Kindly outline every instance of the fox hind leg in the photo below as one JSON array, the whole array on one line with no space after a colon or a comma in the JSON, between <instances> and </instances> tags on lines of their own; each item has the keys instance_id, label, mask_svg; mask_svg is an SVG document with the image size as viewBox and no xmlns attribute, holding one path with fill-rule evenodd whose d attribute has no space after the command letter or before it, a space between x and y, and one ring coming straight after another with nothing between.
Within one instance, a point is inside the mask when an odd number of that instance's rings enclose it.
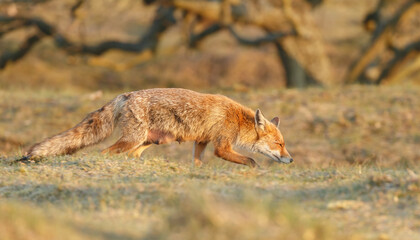
<instances>
[{"instance_id":1,"label":"fox hind leg","mask_svg":"<svg viewBox=\"0 0 420 240\"><path fill-rule=\"evenodd\" d=\"M196 142L195 140L193 148L193 152L192 165L195 166L200 166L204 163L202 163L202 159L204 154L204 151L208 143L206 142Z\"/></svg>"},{"instance_id":2,"label":"fox hind leg","mask_svg":"<svg viewBox=\"0 0 420 240\"><path fill-rule=\"evenodd\" d=\"M120 118L118 125L122 131L122 137L115 143L113 145L102 151L102 153L108 153L112 154L121 153L129 151L135 153L138 148L142 146L147 139L148 130L147 124L137 117L133 112L138 112L138 114L144 114L141 109L125 109L126 113ZM140 155L142 151L138 150Z\"/></svg>"},{"instance_id":3,"label":"fox hind leg","mask_svg":"<svg viewBox=\"0 0 420 240\"><path fill-rule=\"evenodd\" d=\"M131 149L128 154L138 158L140 158L144 150L146 150L149 146L150 148L151 144L142 144L138 146Z\"/></svg>"},{"instance_id":4,"label":"fox hind leg","mask_svg":"<svg viewBox=\"0 0 420 240\"><path fill-rule=\"evenodd\" d=\"M126 139L122 138L121 137L118 141L109 147L103 150L102 153L116 154L125 152L135 147L139 143L132 141L127 141Z\"/></svg>"},{"instance_id":5,"label":"fox hind leg","mask_svg":"<svg viewBox=\"0 0 420 240\"><path fill-rule=\"evenodd\" d=\"M127 130L126 133L115 143L109 147L102 151L102 153L116 154L125 152L130 151L130 153L134 153L136 151L140 148L143 147L146 140L146 133L137 132L135 136L134 134L129 134ZM140 155L142 151L139 150Z\"/></svg>"}]
</instances>

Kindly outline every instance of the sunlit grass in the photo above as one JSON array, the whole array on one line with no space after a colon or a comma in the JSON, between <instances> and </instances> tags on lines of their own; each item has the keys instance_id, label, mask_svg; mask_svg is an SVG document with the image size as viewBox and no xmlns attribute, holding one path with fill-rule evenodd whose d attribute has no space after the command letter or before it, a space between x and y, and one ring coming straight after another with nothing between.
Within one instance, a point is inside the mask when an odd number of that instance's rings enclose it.
<instances>
[{"instance_id":1,"label":"sunlit grass","mask_svg":"<svg viewBox=\"0 0 420 240\"><path fill-rule=\"evenodd\" d=\"M418 160L419 155L417 137L420 133L418 126L419 101L417 88L367 88L353 87L339 90L310 89L305 91L289 90L275 90L225 94L253 108L259 107L268 118L280 114L282 131L295 161L292 165L277 164L258 155L253 155L263 168L253 169L229 163L214 157L210 146L205 155L205 166L198 168L191 168L191 143L153 146L139 159L121 155L110 156L99 154L99 150L112 143L118 134L107 141L71 156L49 157L37 163L25 164L12 162L31 144L74 125L89 112L95 110L114 97L116 93L105 93L101 96L68 92L56 93L47 90L39 92L18 90L14 92L1 91L0 138L0 209L0 239L128 239L382 239L416 239L420 237L420 186Z\"/></svg>"}]
</instances>

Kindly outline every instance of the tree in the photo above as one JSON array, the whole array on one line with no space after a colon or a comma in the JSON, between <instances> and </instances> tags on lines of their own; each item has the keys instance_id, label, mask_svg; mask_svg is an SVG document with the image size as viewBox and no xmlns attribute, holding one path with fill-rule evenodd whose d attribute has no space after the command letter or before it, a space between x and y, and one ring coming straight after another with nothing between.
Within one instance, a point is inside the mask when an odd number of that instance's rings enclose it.
<instances>
[{"instance_id":1,"label":"tree","mask_svg":"<svg viewBox=\"0 0 420 240\"><path fill-rule=\"evenodd\" d=\"M311 84L327 85L331 84L329 60L325 51L322 38L311 16L311 9L323 1L307 1L301 0L297 1L285 0L278 1L240 0L220 0L216 1L206 0L191 1L187 0L144 0L145 5L157 5L154 20L148 29L136 42L106 41L93 45L89 45L72 41L59 32L54 25L40 18L16 16L0 16L0 38L8 33L21 28L36 27L36 32L25 40L16 51L5 51L0 57L0 70L8 64L20 60L43 38L50 37L54 39L55 45L70 54L100 55L112 49L117 49L123 51L140 53L149 50L153 53L159 42L160 35L176 24L177 20L174 15L177 10L182 12L182 23L189 29L188 46L193 48L198 46L203 39L220 31L228 31L235 40L240 44L251 46L259 46L263 44L274 44L277 50L280 61L285 70L287 87L304 87ZM244 37L235 30L237 25L248 26L257 26L267 34L257 38ZM76 11L84 4L85 0L77 0L69 10L70 14L74 16ZM195 26L203 24L207 26L204 30L197 32ZM33 4L39 4L49 0L42 1L27 1Z\"/></svg>"},{"instance_id":2,"label":"tree","mask_svg":"<svg viewBox=\"0 0 420 240\"><path fill-rule=\"evenodd\" d=\"M420 0L413 0L405 1L390 17L385 18L382 12L386 6L389 0L379 0L376 9L367 15L364 21L365 28L371 32L371 40L361 55L352 65L346 80L347 84L355 82L366 83L379 84L385 81L395 81L405 75L412 73L420 68L420 60L419 56L420 50L420 40L415 38L420 37L415 35L409 43L400 44L395 40L395 36L399 34L398 29L409 24L408 18L417 18L415 11L419 9ZM388 52L392 52L392 57L387 60L382 60ZM414 27L414 31L418 30Z\"/></svg>"}]
</instances>

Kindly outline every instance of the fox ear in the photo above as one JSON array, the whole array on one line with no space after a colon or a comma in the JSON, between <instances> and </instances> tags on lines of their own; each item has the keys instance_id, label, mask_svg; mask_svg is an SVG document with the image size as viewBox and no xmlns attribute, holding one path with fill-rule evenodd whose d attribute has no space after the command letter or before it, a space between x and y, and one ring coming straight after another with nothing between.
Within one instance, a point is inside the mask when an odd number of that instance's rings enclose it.
<instances>
[{"instance_id":1,"label":"fox ear","mask_svg":"<svg viewBox=\"0 0 420 240\"><path fill-rule=\"evenodd\" d=\"M257 130L265 130L265 126L267 122L267 119L263 116L262 112L258 109L257 108L255 115L255 126Z\"/></svg>"},{"instance_id":2,"label":"fox ear","mask_svg":"<svg viewBox=\"0 0 420 240\"><path fill-rule=\"evenodd\" d=\"M271 121L271 123L272 123L278 128L280 123L280 119L278 117L274 117Z\"/></svg>"}]
</instances>

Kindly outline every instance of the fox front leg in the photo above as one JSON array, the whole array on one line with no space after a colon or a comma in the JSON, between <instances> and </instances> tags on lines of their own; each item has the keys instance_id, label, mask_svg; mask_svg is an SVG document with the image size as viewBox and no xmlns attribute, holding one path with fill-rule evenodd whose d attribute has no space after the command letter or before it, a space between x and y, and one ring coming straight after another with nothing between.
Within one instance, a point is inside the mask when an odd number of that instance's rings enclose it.
<instances>
[{"instance_id":1,"label":"fox front leg","mask_svg":"<svg viewBox=\"0 0 420 240\"><path fill-rule=\"evenodd\" d=\"M215 155L225 160L239 164L247 165L248 166L252 168L259 167L259 166L252 158L248 157L247 157L236 152L232 149L230 145L225 145L227 146L215 146Z\"/></svg>"},{"instance_id":2,"label":"fox front leg","mask_svg":"<svg viewBox=\"0 0 420 240\"><path fill-rule=\"evenodd\" d=\"M204 151L208 143L206 142L196 142L195 140L193 147L193 151L192 166L200 166L203 164L202 160L204 153Z\"/></svg>"}]
</instances>

